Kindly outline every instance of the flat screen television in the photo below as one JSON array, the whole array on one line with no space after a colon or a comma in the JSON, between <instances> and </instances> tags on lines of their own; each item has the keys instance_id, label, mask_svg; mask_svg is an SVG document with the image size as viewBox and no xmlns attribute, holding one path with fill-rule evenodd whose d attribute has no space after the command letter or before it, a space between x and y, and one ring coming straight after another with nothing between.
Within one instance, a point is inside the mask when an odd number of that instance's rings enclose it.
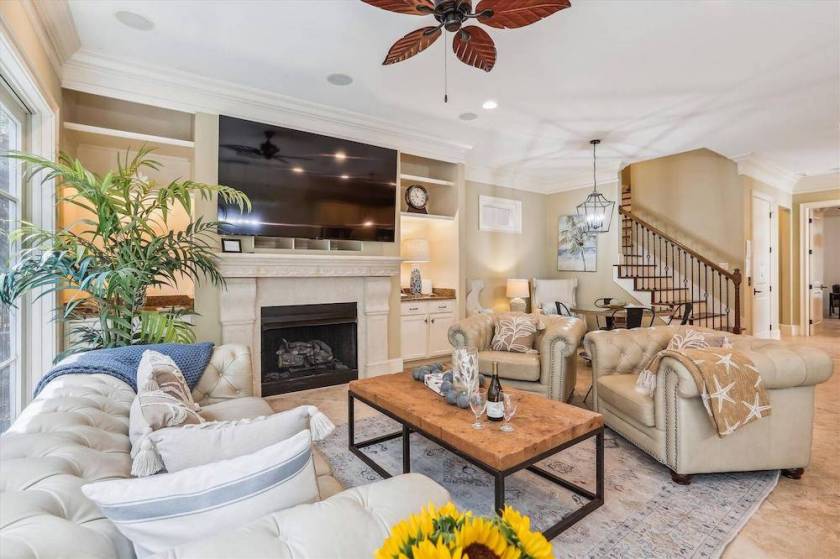
<instances>
[{"instance_id":1,"label":"flat screen television","mask_svg":"<svg viewBox=\"0 0 840 559\"><path fill-rule=\"evenodd\" d=\"M395 237L397 182L397 154L395 150L220 115L219 130L218 183L239 189L249 196L253 207L250 213L241 213L238 208L219 201L218 210L221 234L318 239L393 242Z\"/></svg>"}]
</instances>

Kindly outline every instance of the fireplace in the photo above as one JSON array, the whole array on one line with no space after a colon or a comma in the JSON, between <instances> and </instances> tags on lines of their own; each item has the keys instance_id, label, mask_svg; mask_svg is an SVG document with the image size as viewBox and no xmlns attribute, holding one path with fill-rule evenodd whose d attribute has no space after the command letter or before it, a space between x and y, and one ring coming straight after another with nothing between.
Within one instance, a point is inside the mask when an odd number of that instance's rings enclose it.
<instances>
[{"instance_id":1,"label":"fireplace","mask_svg":"<svg viewBox=\"0 0 840 559\"><path fill-rule=\"evenodd\" d=\"M261 374L262 396L266 396L346 383L358 377L357 328L357 303L352 303L323 304L261 307Z\"/></svg>"}]
</instances>

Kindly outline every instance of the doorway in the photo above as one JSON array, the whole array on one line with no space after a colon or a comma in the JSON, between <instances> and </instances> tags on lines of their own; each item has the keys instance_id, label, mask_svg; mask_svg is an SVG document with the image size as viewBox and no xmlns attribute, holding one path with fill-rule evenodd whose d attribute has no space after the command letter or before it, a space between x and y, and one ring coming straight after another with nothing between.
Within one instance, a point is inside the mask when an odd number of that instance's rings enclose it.
<instances>
[{"instance_id":1,"label":"doorway","mask_svg":"<svg viewBox=\"0 0 840 559\"><path fill-rule=\"evenodd\" d=\"M840 200L807 204L803 204L801 212L802 252L801 271L803 279L802 285L801 304L804 331L805 335L819 335L840 336Z\"/></svg>"}]
</instances>

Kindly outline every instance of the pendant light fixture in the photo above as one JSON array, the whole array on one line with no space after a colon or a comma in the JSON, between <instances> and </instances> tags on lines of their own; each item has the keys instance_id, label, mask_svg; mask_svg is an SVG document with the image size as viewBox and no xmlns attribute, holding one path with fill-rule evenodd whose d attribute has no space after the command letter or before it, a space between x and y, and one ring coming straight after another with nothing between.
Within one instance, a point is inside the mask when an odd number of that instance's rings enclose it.
<instances>
[{"instance_id":1,"label":"pendant light fixture","mask_svg":"<svg viewBox=\"0 0 840 559\"><path fill-rule=\"evenodd\" d=\"M610 201L597 191L597 171L596 146L601 143L599 139L594 139L589 142L593 147L593 192L589 194L583 202L577 206L577 214L581 219L583 227L590 233L604 233L609 231L611 223L615 202Z\"/></svg>"}]
</instances>

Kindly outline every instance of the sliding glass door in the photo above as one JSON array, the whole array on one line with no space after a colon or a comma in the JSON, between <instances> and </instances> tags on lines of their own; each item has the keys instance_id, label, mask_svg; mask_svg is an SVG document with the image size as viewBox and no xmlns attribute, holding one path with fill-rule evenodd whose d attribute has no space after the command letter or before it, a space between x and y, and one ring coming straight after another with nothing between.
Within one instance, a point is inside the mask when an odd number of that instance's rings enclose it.
<instances>
[{"instance_id":1,"label":"sliding glass door","mask_svg":"<svg viewBox=\"0 0 840 559\"><path fill-rule=\"evenodd\" d=\"M0 432L4 432L17 414L21 392L21 357L20 347L22 327L22 318L20 309L10 308L0 304ZM0 158L0 268L4 271L13 263L17 253L17 245L9 240L9 234L20 220L22 212L21 204L23 188L22 166L17 162L4 158ZM24 148L24 137L26 110L0 81L0 153L10 150L20 150Z\"/></svg>"}]
</instances>

